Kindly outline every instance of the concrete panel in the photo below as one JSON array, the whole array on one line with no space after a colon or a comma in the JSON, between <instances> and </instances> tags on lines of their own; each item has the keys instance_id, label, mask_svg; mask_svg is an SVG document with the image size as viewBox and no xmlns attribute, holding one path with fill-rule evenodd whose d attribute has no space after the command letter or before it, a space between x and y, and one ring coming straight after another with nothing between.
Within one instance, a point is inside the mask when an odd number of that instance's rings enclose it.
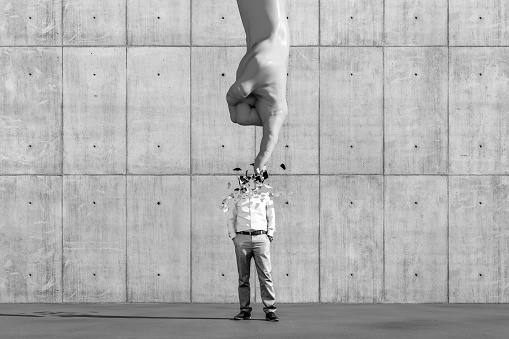
<instances>
[{"instance_id":1,"label":"concrete panel","mask_svg":"<svg viewBox=\"0 0 509 339\"><path fill-rule=\"evenodd\" d=\"M448 11L448 0L385 0L385 44L399 46L419 46L442 45L447 45L448 41L447 33Z\"/></svg>"},{"instance_id":2,"label":"concrete panel","mask_svg":"<svg viewBox=\"0 0 509 339\"><path fill-rule=\"evenodd\" d=\"M61 271L62 231L61 212L62 188L62 178L54 176L1 176L0 182L0 303L49 303L62 301Z\"/></svg>"},{"instance_id":3,"label":"concrete panel","mask_svg":"<svg viewBox=\"0 0 509 339\"><path fill-rule=\"evenodd\" d=\"M126 45L126 0L111 0L107 1L99 0L63 0L63 24L64 30L63 41L63 45Z\"/></svg>"},{"instance_id":4,"label":"concrete panel","mask_svg":"<svg viewBox=\"0 0 509 339\"><path fill-rule=\"evenodd\" d=\"M321 48L320 65L320 168L321 174L337 174L348 173L365 174L382 173L383 141L383 53L381 48L348 47L344 48L331 47Z\"/></svg>"},{"instance_id":5,"label":"concrete panel","mask_svg":"<svg viewBox=\"0 0 509 339\"><path fill-rule=\"evenodd\" d=\"M126 53L124 48L64 48L64 55L64 148L64 173L105 173L109 174L118 173L125 173L126 167L126 66Z\"/></svg>"},{"instance_id":6,"label":"concrete panel","mask_svg":"<svg viewBox=\"0 0 509 339\"><path fill-rule=\"evenodd\" d=\"M406 48L385 48L385 96L384 100L385 108L385 174L447 174L447 141L448 126L447 122L448 78L448 49L444 47L410 47Z\"/></svg>"},{"instance_id":7,"label":"concrete panel","mask_svg":"<svg viewBox=\"0 0 509 339\"><path fill-rule=\"evenodd\" d=\"M450 247L449 288L450 294L449 303L509 303L509 178L502 176L486 176L464 177L450 176L450 222L449 241Z\"/></svg>"},{"instance_id":8,"label":"concrete panel","mask_svg":"<svg viewBox=\"0 0 509 339\"><path fill-rule=\"evenodd\" d=\"M509 45L509 7L506 0L449 0L449 37L451 46L494 46Z\"/></svg>"},{"instance_id":9,"label":"concrete panel","mask_svg":"<svg viewBox=\"0 0 509 339\"><path fill-rule=\"evenodd\" d=\"M0 119L0 173L25 174L58 174L62 172L61 112L62 96L61 84L62 78L62 53L60 48L0 48L0 78L3 79L0 88L0 104L2 108Z\"/></svg>"},{"instance_id":10,"label":"concrete panel","mask_svg":"<svg viewBox=\"0 0 509 339\"><path fill-rule=\"evenodd\" d=\"M321 302L366 303L382 303L383 273L383 205L382 176L353 176L322 176L320 184L321 189L320 194L320 280Z\"/></svg>"},{"instance_id":11,"label":"concrete panel","mask_svg":"<svg viewBox=\"0 0 509 339\"><path fill-rule=\"evenodd\" d=\"M226 101L226 94L229 88L235 81L236 72L239 63L245 53L245 48L205 48L192 48L192 61L191 90L192 94L191 135L191 161L192 173L222 174L233 173L233 169L237 167L246 169L249 164L254 162L255 156L255 126L242 126L231 122Z\"/></svg>"},{"instance_id":12,"label":"concrete panel","mask_svg":"<svg viewBox=\"0 0 509 339\"><path fill-rule=\"evenodd\" d=\"M127 208L128 212L127 221L127 278L128 302L190 302L190 176L127 176Z\"/></svg>"},{"instance_id":13,"label":"concrete panel","mask_svg":"<svg viewBox=\"0 0 509 339\"><path fill-rule=\"evenodd\" d=\"M318 48L302 48L291 48L289 60L287 90L287 100L289 108L289 113L279 134L278 142L267 165L267 169L270 173L281 174L318 174L319 170L318 154L319 150L318 144L319 114L318 104L319 70ZM256 140L255 144L258 155L260 142L263 136L263 127L256 127ZM279 165L285 164L285 170Z\"/></svg>"},{"instance_id":14,"label":"concrete panel","mask_svg":"<svg viewBox=\"0 0 509 339\"><path fill-rule=\"evenodd\" d=\"M127 0L127 13L128 45L190 45L190 5L188 1L176 0Z\"/></svg>"},{"instance_id":15,"label":"concrete panel","mask_svg":"<svg viewBox=\"0 0 509 339\"><path fill-rule=\"evenodd\" d=\"M296 176L286 175L284 176L270 176L266 182L277 190L292 191L293 194L274 197L276 229L271 247L271 253L272 275L276 298L276 302L282 303L307 302L319 302L319 176ZM261 303L260 294L257 290L257 302Z\"/></svg>"},{"instance_id":16,"label":"concrete panel","mask_svg":"<svg viewBox=\"0 0 509 339\"><path fill-rule=\"evenodd\" d=\"M126 180L124 176L64 176L64 193L65 199L63 209L63 281L64 285L63 302L126 302Z\"/></svg>"},{"instance_id":17,"label":"concrete panel","mask_svg":"<svg viewBox=\"0 0 509 339\"><path fill-rule=\"evenodd\" d=\"M128 96L128 173L189 173L190 169L190 53L189 48L142 48L128 48L128 82L127 86Z\"/></svg>"},{"instance_id":18,"label":"concrete panel","mask_svg":"<svg viewBox=\"0 0 509 339\"><path fill-rule=\"evenodd\" d=\"M244 30L236 1L228 0L217 0L213 1L207 0L192 0L192 22L191 26L192 32L191 41L192 45L209 46L233 46L246 45L246 38Z\"/></svg>"},{"instance_id":19,"label":"concrete panel","mask_svg":"<svg viewBox=\"0 0 509 339\"><path fill-rule=\"evenodd\" d=\"M357 0L353 1L321 0L320 13L321 30L320 39L321 45L361 46L378 46L382 45L383 28L383 0Z\"/></svg>"},{"instance_id":20,"label":"concrete panel","mask_svg":"<svg viewBox=\"0 0 509 339\"><path fill-rule=\"evenodd\" d=\"M1 15L0 26L0 45L41 45L52 46L61 44L61 12L62 0L17 1L7 0L0 0L0 11Z\"/></svg>"},{"instance_id":21,"label":"concrete panel","mask_svg":"<svg viewBox=\"0 0 509 339\"><path fill-rule=\"evenodd\" d=\"M507 80L509 76L509 48L450 48L450 57L450 174L509 174L509 121L508 117L509 99L509 84Z\"/></svg>"},{"instance_id":22,"label":"concrete panel","mask_svg":"<svg viewBox=\"0 0 509 339\"><path fill-rule=\"evenodd\" d=\"M393 303L440 303L447 302L448 256L448 237L447 178L443 176L385 176L385 223L385 298L384 302Z\"/></svg>"},{"instance_id":23,"label":"concrete panel","mask_svg":"<svg viewBox=\"0 0 509 339\"><path fill-rule=\"evenodd\" d=\"M319 45L319 0L286 0L286 12L288 17L288 21L290 34L290 46L309 45Z\"/></svg>"},{"instance_id":24,"label":"concrete panel","mask_svg":"<svg viewBox=\"0 0 509 339\"><path fill-rule=\"evenodd\" d=\"M237 178L233 176L193 176L191 186L192 224L191 228L192 276L191 282L192 288L191 302L238 302L238 275L235 252L235 245L228 235L226 214L220 208L222 200L230 194L237 185ZM257 280L254 260L252 260L250 280L251 292L251 301L255 302L255 293L260 289L255 282ZM235 185L227 190L228 181Z\"/></svg>"}]
</instances>

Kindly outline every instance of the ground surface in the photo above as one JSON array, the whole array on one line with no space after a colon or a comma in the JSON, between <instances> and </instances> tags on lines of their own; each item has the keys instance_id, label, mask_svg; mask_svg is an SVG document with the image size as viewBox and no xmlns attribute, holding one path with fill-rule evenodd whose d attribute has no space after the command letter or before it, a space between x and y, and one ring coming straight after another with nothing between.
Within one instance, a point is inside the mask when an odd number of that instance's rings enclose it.
<instances>
[{"instance_id":1,"label":"ground surface","mask_svg":"<svg viewBox=\"0 0 509 339\"><path fill-rule=\"evenodd\" d=\"M276 323L266 321L260 304L253 305L253 319L240 321L231 320L238 311L238 305L234 304L0 304L0 338L39 338L123 338L261 338L378 338L449 338L509 338L509 304L279 304L277 313L281 320Z\"/></svg>"}]
</instances>

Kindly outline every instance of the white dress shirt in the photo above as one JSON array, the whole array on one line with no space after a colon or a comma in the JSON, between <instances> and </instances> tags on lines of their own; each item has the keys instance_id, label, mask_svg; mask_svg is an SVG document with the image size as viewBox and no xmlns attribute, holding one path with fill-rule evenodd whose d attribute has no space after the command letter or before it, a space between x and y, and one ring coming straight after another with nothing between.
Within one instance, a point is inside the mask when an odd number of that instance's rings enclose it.
<instances>
[{"instance_id":1,"label":"white dress shirt","mask_svg":"<svg viewBox=\"0 0 509 339\"><path fill-rule=\"evenodd\" d=\"M237 232L243 231L266 230L268 236L273 236L275 229L275 213L273 201L268 192L254 193L251 190L247 193L243 195L245 196L231 199L228 211L228 233L230 238L234 238Z\"/></svg>"}]
</instances>

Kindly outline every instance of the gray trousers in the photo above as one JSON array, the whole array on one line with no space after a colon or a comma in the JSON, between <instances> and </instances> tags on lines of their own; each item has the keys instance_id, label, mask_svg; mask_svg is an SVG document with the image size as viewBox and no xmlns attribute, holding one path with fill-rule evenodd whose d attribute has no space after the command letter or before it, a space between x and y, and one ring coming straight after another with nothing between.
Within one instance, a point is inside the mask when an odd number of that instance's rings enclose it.
<instances>
[{"instance_id":1,"label":"gray trousers","mask_svg":"<svg viewBox=\"0 0 509 339\"><path fill-rule=\"evenodd\" d=\"M254 235L237 234L233 240L235 248L239 278L239 282L238 289L240 305L240 310L250 312L253 310L250 306L250 268L251 258L254 258L255 263L260 284L261 298L264 305L263 309L265 313L276 311L274 289L271 274L270 249L270 241L266 234Z\"/></svg>"}]
</instances>

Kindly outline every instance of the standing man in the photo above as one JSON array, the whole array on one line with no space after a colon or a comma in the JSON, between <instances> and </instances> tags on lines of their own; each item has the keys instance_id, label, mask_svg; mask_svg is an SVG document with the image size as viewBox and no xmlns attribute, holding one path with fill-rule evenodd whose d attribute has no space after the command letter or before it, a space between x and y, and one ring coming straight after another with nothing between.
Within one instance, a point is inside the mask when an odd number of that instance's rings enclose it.
<instances>
[{"instance_id":1,"label":"standing man","mask_svg":"<svg viewBox=\"0 0 509 339\"><path fill-rule=\"evenodd\" d=\"M250 319L252 309L250 305L250 268L251 258L254 258L260 285L261 296L267 321L280 321L276 315L275 296L271 274L270 247L275 229L275 214L273 201L268 192L261 192L261 185L257 184L256 188L252 190L247 182L243 187L245 193L232 200L228 213L228 233L234 243L239 277L238 291L240 304L240 313L234 317L235 320Z\"/></svg>"}]
</instances>

